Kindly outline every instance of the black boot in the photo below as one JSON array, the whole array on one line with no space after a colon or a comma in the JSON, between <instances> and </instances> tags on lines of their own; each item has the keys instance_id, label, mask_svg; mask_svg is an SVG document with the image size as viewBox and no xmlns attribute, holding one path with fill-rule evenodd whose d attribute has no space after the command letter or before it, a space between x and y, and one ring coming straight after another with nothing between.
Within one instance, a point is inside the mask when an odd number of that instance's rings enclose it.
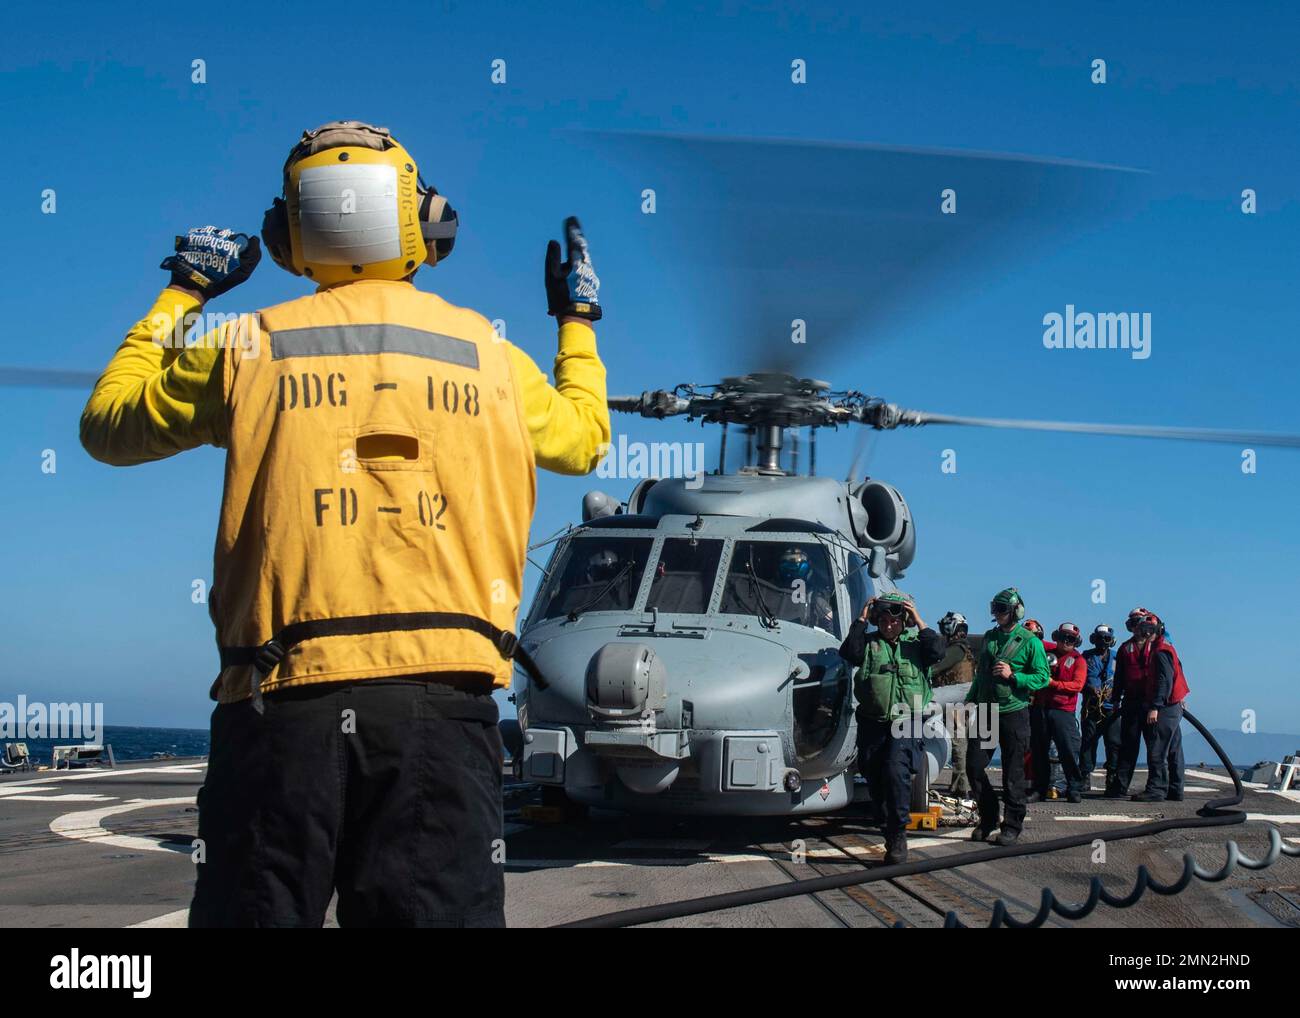
<instances>
[{"instance_id":1,"label":"black boot","mask_svg":"<svg viewBox=\"0 0 1300 1018\"><path fill-rule=\"evenodd\" d=\"M995 835L990 838L990 843L994 843L1000 846L1007 846L1016 844L1019 839L1019 832L1009 830L1004 828Z\"/></svg>"},{"instance_id":2,"label":"black boot","mask_svg":"<svg viewBox=\"0 0 1300 1018\"><path fill-rule=\"evenodd\" d=\"M905 833L899 833L889 841L884 858L884 865L895 865L907 863L908 853L907 837Z\"/></svg>"},{"instance_id":3,"label":"black boot","mask_svg":"<svg viewBox=\"0 0 1300 1018\"><path fill-rule=\"evenodd\" d=\"M987 842L995 829L978 826L972 831L971 840L977 842Z\"/></svg>"},{"instance_id":4,"label":"black boot","mask_svg":"<svg viewBox=\"0 0 1300 1018\"><path fill-rule=\"evenodd\" d=\"M1044 793L1036 790L1029 792L1025 799L1026 803L1037 803L1043 801L1046 797Z\"/></svg>"}]
</instances>

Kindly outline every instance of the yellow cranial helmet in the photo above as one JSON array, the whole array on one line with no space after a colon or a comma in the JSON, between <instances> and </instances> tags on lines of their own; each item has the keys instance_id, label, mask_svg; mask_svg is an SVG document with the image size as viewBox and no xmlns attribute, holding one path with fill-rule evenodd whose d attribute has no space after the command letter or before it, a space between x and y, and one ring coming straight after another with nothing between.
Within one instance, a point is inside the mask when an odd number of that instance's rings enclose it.
<instances>
[{"instance_id":1,"label":"yellow cranial helmet","mask_svg":"<svg viewBox=\"0 0 1300 1018\"><path fill-rule=\"evenodd\" d=\"M306 132L285 161L283 197L275 200L263 219L262 238L274 261L286 270L324 285L358 279L403 279L423 264L433 265L449 254L455 241L457 214L436 189L423 184L415 161L387 130L357 121L336 121Z\"/></svg>"}]
</instances>

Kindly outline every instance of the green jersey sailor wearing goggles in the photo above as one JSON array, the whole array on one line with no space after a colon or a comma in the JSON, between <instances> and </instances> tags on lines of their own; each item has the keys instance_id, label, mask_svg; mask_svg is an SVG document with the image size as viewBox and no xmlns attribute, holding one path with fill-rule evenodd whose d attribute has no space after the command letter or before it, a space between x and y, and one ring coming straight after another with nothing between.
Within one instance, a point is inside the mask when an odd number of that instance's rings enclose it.
<instances>
[{"instance_id":1,"label":"green jersey sailor wearing goggles","mask_svg":"<svg viewBox=\"0 0 1300 1018\"><path fill-rule=\"evenodd\" d=\"M854 685L858 731L858 767L867 783L886 836L885 864L899 864L907 860L906 826L910 820L911 790L915 772L927 765L920 738L914 737L920 726L919 716L931 699L930 669L944 656L945 646L941 636L922 621L911 597L898 591L870 599L839 650L841 657L857 667ZM872 633L865 632L868 622L878 627Z\"/></svg>"},{"instance_id":2,"label":"green jersey sailor wearing goggles","mask_svg":"<svg viewBox=\"0 0 1300 1018\"><path fill-rule=\"evenodd\" d=\"M1049 685L1050 674L1044 645L1021 624L1026 615L1024 600L1016 588L1008 588L993 596L989 610L996 624L986 635L967 702L997 708L997 747L988 747L978 733L967 741L967 768L973 796L979 803L979 821L971 839L1009 845L1018 841L1026 811L1024 756L1030 740L1029 702L1034 692ZM1001 802L986 772L995 748L1000 749L1003 783ZM995 835L1002 805L1001 829Z\"/></svg>"}]
</instances>

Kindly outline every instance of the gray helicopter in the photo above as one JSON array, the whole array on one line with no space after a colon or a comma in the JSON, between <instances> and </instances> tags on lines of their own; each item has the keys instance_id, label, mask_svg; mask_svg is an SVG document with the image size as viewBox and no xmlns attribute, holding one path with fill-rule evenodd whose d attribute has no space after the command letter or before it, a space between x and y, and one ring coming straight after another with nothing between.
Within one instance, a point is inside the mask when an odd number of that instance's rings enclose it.
<instances>
[{"instance_id":1,"label":"gray helicopter","mask_svg":"<svg viewBox=\"0 0 1300 1018\"><path fill-rule=\"evenodd\" d=\"M516 697L524 744L517 758L521 778L559 789L573 802L626 809L739 814L799 813L841 809L853 798L851 766L856 753L851 669L836 653L849 625L874 593L892 589L915 555L915 531L906 502L895 488L876 480L850 484L815 475L815 452L805 476L782 466L786 430L859 421L872 405L857 393L830 393L827 383L775 375L726 379L721 386L610 398L611 408L652 417L682 414L714 423L744 425L749 436L747 461L728 474L725 441L718 471L699 480L672 478L641 481L623 504L596 490L584 497L582 521L558 541L520 636L549 685L545 691L525 684ZM949 758L944 727L935 722L926 740L932 779Z\"/></svg>"},{"instance_id":2,"label":"gray helicopter","mask_svg":"<svg viewBox=\"0 0 1300 1018\"><path fill-rule=\"evenodd\" d=\"M648 812L767 815L834 811L853 801L856 734L851 669L837 649L870 597L895 589L916 554L916 523L900 490L880 479L816 477L816 430L855 424L879 431L933 423L1300 446L1300 437L1191 429L957 417L905 409L855 391L832 391L826 382L783 374L752 374L709 385L609 398L611 409L657 419L679 415L724 427L719 466L701 478L646 479L622 502L595 490L582 499L582 521L559 536L519 638L548 684L544 690L517 671L517 776L544 786L547 802ZM939 689L922 728L928 768L915 781L914 802L925 803L927 787L950 761L950 741L941 705L964 700L968 684ZM728 473L726 436L729 425L743 426L747 437L744 463ZM808 428L807 473L799 473L797 435Z\"/></svg>"}]
</instances>

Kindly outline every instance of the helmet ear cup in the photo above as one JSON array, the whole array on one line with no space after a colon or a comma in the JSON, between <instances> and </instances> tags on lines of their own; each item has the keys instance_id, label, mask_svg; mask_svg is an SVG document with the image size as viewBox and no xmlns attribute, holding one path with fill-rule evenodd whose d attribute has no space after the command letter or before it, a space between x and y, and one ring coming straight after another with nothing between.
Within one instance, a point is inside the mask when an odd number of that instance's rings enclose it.
<instances>
[{"instance_id":1,"label":"helmet ear cup","mask_svg":"<svg viewBox=\"0 0 1300 1018\"><path fill-rule=\"evenodd\" d=\"M273 199L272 207L265 211L261 231L261 235L264 246L276 264L295 275L301 275L293 265L289 228L287 204L283 198L278 197Z\"/></svg>"},{"instance_id":2,"label":"helmet ear cup","mask_svg":"<svg viewBox=\"0 0 1300 1018\"><path fill-rule=\"evenodd\" d=\"M1015 607L1015 619L1019 621L1023 620L1025 616L1025 609L1023 601L1017 600Z\"/></svg>"},{"instance_id":3,"label":"helmet ear cup","mask_svg":"<svg viewBox=\"0 0 1300 1018\"><path fill-rule=\"evenodd\" d=\"M432 266L449 256L454 246L458 223L458 214L446 199L432 186L423 190L419 216L422 234L426 245L425 263Z\"/></svg>"}]
</instances>

